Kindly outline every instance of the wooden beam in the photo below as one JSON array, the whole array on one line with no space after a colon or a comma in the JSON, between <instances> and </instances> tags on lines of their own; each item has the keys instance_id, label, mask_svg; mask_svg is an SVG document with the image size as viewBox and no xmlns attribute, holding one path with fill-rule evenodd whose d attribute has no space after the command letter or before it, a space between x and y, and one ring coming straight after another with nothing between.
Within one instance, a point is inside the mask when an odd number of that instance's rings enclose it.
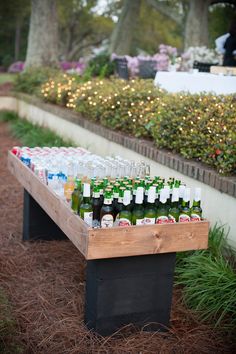
<instances>
[{"instance_id":1,"label":"wooden beam","mask_svg":"<svg viewBox=\"0 0 236 354\"><path fill-rule=\"evenodd\" d=\"M151 254L174 252L204 249L208 248L208 243L209 221L202 221L200 222L181 223L171 224L155 225L123 227L116 227L109 229L89 229L89 236L87 259L108 258L126 256L144 255Z\"/></svg>"},{"instance_id":2,"label":"wooden beam","mask_svg":"<svg viewBox=\"0 0 236 354\"><path fill-rule=\"evenodd\" d=\"M68 237L78 249L86 258L87 253L88 233L88 226L82 219L73 213L69 205L53 192L47 185L43 184L37 176L13 154L9 151L8 156L8 168L11 172L22 185L31 195Z\"/></svg>"}]
</instances>

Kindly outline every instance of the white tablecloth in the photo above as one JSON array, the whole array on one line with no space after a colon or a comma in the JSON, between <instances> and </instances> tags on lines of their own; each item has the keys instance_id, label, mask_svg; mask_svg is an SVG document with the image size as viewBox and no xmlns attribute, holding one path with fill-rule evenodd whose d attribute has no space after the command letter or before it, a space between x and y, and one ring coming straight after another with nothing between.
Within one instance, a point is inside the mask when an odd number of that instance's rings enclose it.
<instances>
[{"instance_id":1,"label":"white tablecloth","mask_svg":"<svg viewBox=\"0 0 236 354\"><path fill-rule=\"evenodd\" d=\"M183 91L188 92L193 94L196 93L204 92L208 93L211 92L215 94L227 94L236 93L236 76L228 76L218 75L207 73L198 73L176 72L157 72L155 77L154 84L170 92L174 93Z\"/></svg>"}]
</instances>

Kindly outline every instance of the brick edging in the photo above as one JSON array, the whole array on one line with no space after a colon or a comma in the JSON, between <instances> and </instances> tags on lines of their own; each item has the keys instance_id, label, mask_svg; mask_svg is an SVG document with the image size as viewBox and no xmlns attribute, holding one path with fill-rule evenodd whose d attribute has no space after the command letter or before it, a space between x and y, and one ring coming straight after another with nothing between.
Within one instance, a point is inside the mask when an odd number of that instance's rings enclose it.
<instances>
[{"instance_id":1,"label":"brick edging","mask_svg":"<svg viewBox=\"0 0 236 354\"><path fill-rule=\"evenodd\" d=\"M121 145L154 161L179 172L180 173L210 186L224 193L236 198L236 177L221 177L216 171L201 163L186 159L178 155L165 150L156 148L153 142L128 136L122 133L114 131L86 119L79 113L73 112L66 108L46 103L45 103L38 98L24 94L18 93L13 93L6 96L12 96L34 105L48 112L59 116L64 119L74 123L88 130L109 140Z\"/></svg>"}]
</instances>

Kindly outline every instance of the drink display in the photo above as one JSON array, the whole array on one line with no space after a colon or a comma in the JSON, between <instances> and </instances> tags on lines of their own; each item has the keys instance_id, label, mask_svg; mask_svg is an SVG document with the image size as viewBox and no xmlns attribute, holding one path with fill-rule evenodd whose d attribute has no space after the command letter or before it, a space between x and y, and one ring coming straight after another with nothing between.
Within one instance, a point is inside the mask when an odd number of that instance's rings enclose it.
<instances>
[{"instance_id":1,"label":"drink display","mask_svg":"<svg viewBox=\"0 0 236 354\"><path fill-rule=\"evenodd\" d=\"M201 188L196 188L191 191L183 182L173 177L166 179L160 176L150 176L150 167L144 162L137 162L123 159L119 156L102 158L80 147L63 147L41 148L15 147L11 150L21 161L35 173L42 183L47 184L50 189L71 206L72 211L79 216L91 227L98 228L125 227L133 225L148 225L198 221L202 220L201 195ZM193 202L190 206L190 195L192 191Z\"/></svg>"}]
</instances>

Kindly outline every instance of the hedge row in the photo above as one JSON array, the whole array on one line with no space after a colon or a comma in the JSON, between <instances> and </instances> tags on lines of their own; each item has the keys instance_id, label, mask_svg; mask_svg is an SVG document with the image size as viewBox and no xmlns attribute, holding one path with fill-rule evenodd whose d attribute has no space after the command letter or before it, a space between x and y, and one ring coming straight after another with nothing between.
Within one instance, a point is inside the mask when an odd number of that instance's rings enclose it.
<instances>
[{"instance_id":1,"label":"hedge row","mask_svg":"<svg viewBox=\"0 0 236 354\"><path fill-rule=\"evenodd\" d=\"M92 81L82 82L71 76L58 74L41 86L41 92L36 91L45 101L62 105L79 112L92 121L98 122L107 127L138 137L153 139L158 147L167 149L180 154L186 158L201 161L217 169L220 174L236 174L236 134L235 130L236 122L236 95L220 96L200 94L200 95L169 94L162 90L154 87L152 80L139 80L125 81L118 79L93 79Z\"/></svg>"}]
</instances>

